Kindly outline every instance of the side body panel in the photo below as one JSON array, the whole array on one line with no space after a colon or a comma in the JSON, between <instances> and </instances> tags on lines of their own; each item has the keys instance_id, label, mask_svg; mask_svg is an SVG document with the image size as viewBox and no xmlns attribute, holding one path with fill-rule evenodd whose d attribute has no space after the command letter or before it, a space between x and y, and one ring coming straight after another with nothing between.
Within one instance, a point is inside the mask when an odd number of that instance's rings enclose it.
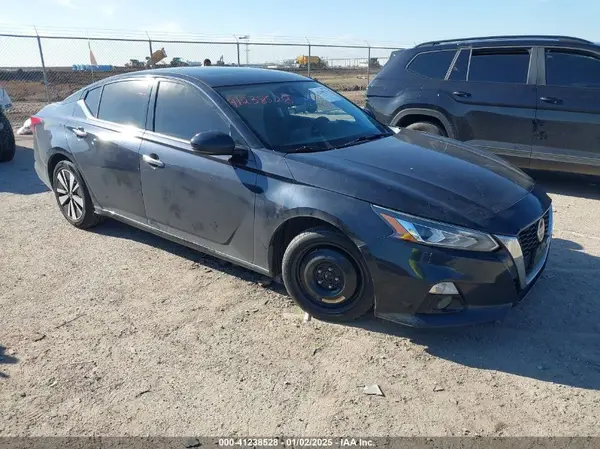
<instances>
[{"instance_id":1,"label":"side body panel","mask_svg":"<svg viewBox=\"0 0 600 449\"><path fill-rule=\"evenodd\" d=\"M36 126L33 138L34 160L34 167L40 180L50 188L52 184L51 173L49 173L48 163L54 155L60 153L68 157L69 153L68 151L67 134L65 124L69 119L74 106L73 102L68 104L51 104L46 106L35 115L43 119L43 124Z\"/></svg>"},{"instance_id":2,"label":"side body panel","mask_svg":"<svg viewBox=\"0 0 600 449\"><path fill-rule=\"evenodd\" d=\"M98 204L101 208L135 220L145 221L145 215L140 178L139 150L144 131L99 120L89 114L81 99L75 107L73 118L67 122L67 138L70 150L89 188ZM83 138L76 134L76 129L83 129L86 134Z\"/></svg>"},{"instance_id":3,"label":"side body panel","mask_svg":"<svg viewBox=\"0 0 600 449\"><path fill-rule=\"evenodd\" d=\"M548 48L549 52L584 54L597 61L592 67L597 69L588 74L582 73L583 78L590 78L597 80L594 87L550 85L555 72L548 74L548 70L554 71L559 70L565 77L578 79L578 71L586 71L584 67L573 67L568 59L558 59L558 63L547 65L548 56L552 58L552 54L546 56L546 49L540 49L538 60L540 74L537 101L537 117L533 143L531 167L538 169L550 169L596 175L600 173L600 82L598 70L600 66L600 52L587 50L581 51L575 48Z\"/></svg>"},{"instance_id":4,"label":"side body panel","mask_svg":"<svg viewBox=\"0 0 600 449\"><path fill-rule=\"evenodd\" d=\"M161 169L142 162L141 176L146 214L150 225L184 239L234 258L253 262L253 238L256 173L253 156L246 161L238 161L228 156L207 156L194 153L188 144L161 136L149 135L142 144L141 155L149 155L165 164Z\"/></svg>"}]
</instances>

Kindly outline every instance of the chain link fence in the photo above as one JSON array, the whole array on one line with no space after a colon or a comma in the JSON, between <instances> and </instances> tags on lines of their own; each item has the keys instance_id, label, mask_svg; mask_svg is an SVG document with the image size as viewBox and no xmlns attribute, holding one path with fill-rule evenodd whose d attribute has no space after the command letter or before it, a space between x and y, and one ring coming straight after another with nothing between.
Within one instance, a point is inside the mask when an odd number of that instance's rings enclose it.
<instances>
[{"instance_id":1,"label":"chain link fence","mask_svg":"<svg viewBox=\"0 0 600 449\"><path fill-rule=\"evenodd\" d=\"M34 114L49 102L60 101L77 90L95 81L117 74L146 69L150 67L201 66L208 58L213 66L248 66L291 71L319 80L359 104L364 103L364 92L370 80L380 70L397 46L369 46L314 43L308 40L304 42L288 42L260 39L251 40L248 36L233 36L229 38L216 40L196 40L173 35L150 36L147 32L144 37L104 37L76 35L42 34L36 30L35 34L0 34L0 86L13 102L7 114L14 126L20 126L25 119Z\"/></svg>"}]
</instances>

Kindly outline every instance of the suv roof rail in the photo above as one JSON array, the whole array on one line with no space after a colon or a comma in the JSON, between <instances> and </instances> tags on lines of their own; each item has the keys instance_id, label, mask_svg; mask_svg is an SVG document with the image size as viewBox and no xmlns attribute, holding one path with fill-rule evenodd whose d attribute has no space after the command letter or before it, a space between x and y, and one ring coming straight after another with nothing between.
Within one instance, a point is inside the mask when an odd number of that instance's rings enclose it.
<instances>
[{"instance_id":1,"label":"suv roof rail","mask_svg":"<svg viewBox=\"0 0 600 449\"><path fill-rule=\"evenodd\" d=\"M476 37L441 40L425 42L418 45L416 47L432 46L447 43L455 43L474 41L483 41L509 39L537 39L556 40L568 42L577 42L589 44L594 44L590 41L585 39L570 36L550 35L502 35L498 36Z\"/></svg>"}]
</instances>

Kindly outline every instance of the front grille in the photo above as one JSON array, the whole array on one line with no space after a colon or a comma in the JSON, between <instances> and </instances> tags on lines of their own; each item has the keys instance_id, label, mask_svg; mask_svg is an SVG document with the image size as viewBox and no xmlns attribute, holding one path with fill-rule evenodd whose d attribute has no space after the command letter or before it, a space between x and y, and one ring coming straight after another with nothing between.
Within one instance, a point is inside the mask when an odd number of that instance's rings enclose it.
<instances>
[{"instance_id":1,"label":"front grille","mask_svg":"<svg viewBox=\"0 0 600 449\"><path fill-rule=\"evenodd\" d=\"M522 251L526 274L529 275L534 266L534 257L538 248L541 244L537 237L537 231L539 220L536 220L534 223L519 232L518 239ZM550 211L549 209L542 218L544 220L545 228L545 234L542 242L548 238L550 231L549 227Z\"/></svg>"}]
</instances>

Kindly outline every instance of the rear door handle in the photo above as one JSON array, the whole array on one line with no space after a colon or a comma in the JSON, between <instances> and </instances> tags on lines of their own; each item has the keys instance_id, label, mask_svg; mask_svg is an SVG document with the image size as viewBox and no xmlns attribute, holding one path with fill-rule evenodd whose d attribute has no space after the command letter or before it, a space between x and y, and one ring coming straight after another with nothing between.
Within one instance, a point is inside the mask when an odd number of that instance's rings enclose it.
<instances>
[{"instance_id":1,"label":"rear door handle","mask_svg":"<svg viewBox=\"0 0 600 449\"><path fill-rule=\"evenodd\" d=\"M79 127L75 128L76 127L72 127L70 128L69 128L76 136L80 138L84 138L88 136L88 134L83 127Z\"/></svg>"},{"instance_id":2,"label":"rear door handle","mask_svg":"<svg viewBox=\"0 0 600 449\"><path fill-rule=\"evenodd\" d=\"M163 168L165 165L162 161L161 162L156 154L152 154L150 155L143 155L142 157L143 161L154 167L161 168Z\"/></svg>"},{"instance_id":3,"label":"rear door handle","mask_svg":"<svg viewBox=\"0 0 600 449\"><path fill-rule=\"evenodd\" d=\"M461 91L456 91L452 93L454 94L453 95L458 97L467 98L471 96L471 94L467 92Z\"/></svg>"},{"instance_id":4,"label":"rear door handle","mask_svg":"<svg viewBox=\"0 0 600 449\"><path fill-rule=\"evenodd\" d=\"M540 100L547 103L554 104L562 104L563 100L558 98L552 97L541 97Z\"/></svg>"}]
</instances>

